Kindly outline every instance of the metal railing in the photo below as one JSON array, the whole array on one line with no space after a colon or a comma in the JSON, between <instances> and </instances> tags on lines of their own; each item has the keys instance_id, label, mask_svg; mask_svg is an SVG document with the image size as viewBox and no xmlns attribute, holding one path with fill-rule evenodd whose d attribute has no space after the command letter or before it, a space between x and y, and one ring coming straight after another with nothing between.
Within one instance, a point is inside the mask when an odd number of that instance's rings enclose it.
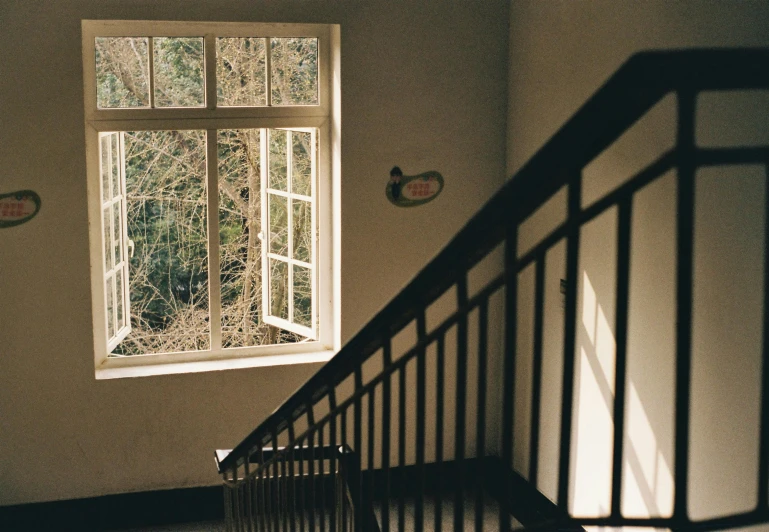
<instances>
[{"instance_id":1,"label":"metal railing","mask_svg":"<svg viewBox=\"0 0 769 532\"><path fill-rule=\"evenodd\" d=\"M769 146L702 148L695 144L696 98L704 91L769 90L769 50L760 49L645 52L632 57L470 221L434 259L328 363L218 463L224 480L230 530L464 530L508 530L517 525L543 530L578 529L582 526L635 526L690 530L713 530L769 522L769 358L766 338L769 300L764 294L763 342L757 479L757 507L715 518L696 520L689 518L688 481L690 475L694 221L695 172L702 167L742 164L769 165ZM634 204L638 192L672 171L676 182L675 246L674 431L671 512L643 517L624 515L622 504L626 428L628 331ZM607 507L594 516L574 515L574 479L575 369L578 345L581 236L587 224L608 213L616 213L614 241L616 255L613 330L610 487ZM654 162L586 206L583 196L583 170L668 94L675 95L677 106L674 146L658 156ZM561 375L555 487L551 503L537 490L543 419L554 414L544 409L543 345L550 332L545 325L545 257L559 245L564 251ZM562 190L566 216L522 253L521 226ZM532 323L521 323L521 275L533 271ZM531 362L525 362L519 345L522 334L531 337ZM517 404L525 394L530 406L522 432ZM357 456L352 466L341 467L347 452ZM525 376L531 389L518 390L516 384ZM769 271L766 245L764 249L764 278ZM514 473L523 463L529 471L523 476Z\"/></svg>"}]
</instances>

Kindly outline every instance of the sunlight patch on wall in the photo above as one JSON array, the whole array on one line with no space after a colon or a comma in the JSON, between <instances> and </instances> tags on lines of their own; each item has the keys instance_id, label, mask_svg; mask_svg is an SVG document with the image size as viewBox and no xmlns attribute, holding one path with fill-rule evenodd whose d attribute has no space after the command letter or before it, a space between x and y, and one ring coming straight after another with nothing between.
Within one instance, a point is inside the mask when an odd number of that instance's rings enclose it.
<instances>
[{"instance_id":1,"label":"sunlight patch on wall","mask_svg":"<svg viewBox=\"0 0 769 532\"><path fill-rule=\"evenodd\" d=\"M598 304L596 294L588 276L586 271L583 275L582 321L589 343L580 347L578 396L575 405L577 409L576 465L574 489L573 513L582 516L599 516L606 515L610 506L613 428L612 413L613 409L615 341L604 312Z\"/></svg>"},{"instance_id":2,"label":"sunlight patch on wall","mask_svg":"<svg viewBox=\"0 0 769 532\"><path fill-rule=\"evenodd\" d=\"M574 470L572 511L574 515L588 517L608 515L611 503L613 440L614 436L613 413L615 386L616 342L612 327L601 305L588 275L583 272L582 305L583 344L580 348L575 402L576 424L575 445L572 450L575 464ZM658 439L643 403L632 381L627 381L626 425L627 435L624 446L622 513L628 517L668 516L672 514L674 485L671 469L658 445Z\"/></svg>"},{"instance_id":3,"label":"sunlight patch on wall","mask_svg":"<svg viewBox=\"0 0 769 532\"><path fill-rule=\"evenodd\" d=\"M610 504L611 490L611 463L613 428L611 412L604 399L599 381L604 375L597 375L590 362L588 353L581 348L580 365L579 407L577 423L578 428L573 513L579 516L599 516L606 515Z\"/></svg>"},{"instance_id":4,"label":"sunlight patch on wall","mask_svg":"<svg viewBox=\"0 0 769 532\"><path fill-rule=\"evenodd\" d=\"M582 322L591 344L595 345L595 334L596 312L597 305L596 300L596 294L592 284L586 272L583 273L583 289Z\"/></svg>"},{"instance_id":5,"label":"sunlight patch on wall","mask_svg":"<svg viewBox=\"0 0 769 532\"><path fill-rule=\"evenodd\" d=\"M660 449L651 423L635 387L631 382L628 387L627 423L630 448L625 449L625 463L623 485L622 511L625 516L634 517L671 516L673 509L674 481L671 470Z\"/></svg>"}]
</instances>

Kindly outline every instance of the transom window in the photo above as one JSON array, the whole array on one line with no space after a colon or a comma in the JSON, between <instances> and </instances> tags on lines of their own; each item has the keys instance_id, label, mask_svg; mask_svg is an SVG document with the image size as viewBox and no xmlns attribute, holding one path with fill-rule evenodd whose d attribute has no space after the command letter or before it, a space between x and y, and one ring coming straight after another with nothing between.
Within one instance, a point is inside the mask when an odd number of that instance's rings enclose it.
<instances>
[{"instance_id":1,"label":"transom window","mask_svg":"<svg viewBox=\"0 0 769 532\"><path fill-rule=\"evenodd\" d=\"M145 363L149 354L171 361L310 352L333 348L337 325L333 282L334 216L332 205L332 141L333 104L330 68L336 36L332 26L134 21L83 21L84 79L95 350L97 366Z\"/></svg>"}]
</instances>

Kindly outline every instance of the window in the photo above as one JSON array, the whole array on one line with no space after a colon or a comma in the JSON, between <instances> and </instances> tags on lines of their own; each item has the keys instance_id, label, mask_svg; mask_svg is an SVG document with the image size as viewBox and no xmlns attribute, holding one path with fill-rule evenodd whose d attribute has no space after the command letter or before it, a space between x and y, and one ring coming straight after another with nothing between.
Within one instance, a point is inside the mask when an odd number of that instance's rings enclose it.
<instances>
[{"instance_id":1,"label":"window","mask_svg":"<svg viewBox=\"0 0 769 532\"><path fill-rule=\"evenodd\" d=\"M208 360L231 360L266 355L319 354L325 360L338 345L339 124L338 27L325 25L135 21L83 21L84 82L95 360L98 370Z\"/></svg>"}]
</instances>

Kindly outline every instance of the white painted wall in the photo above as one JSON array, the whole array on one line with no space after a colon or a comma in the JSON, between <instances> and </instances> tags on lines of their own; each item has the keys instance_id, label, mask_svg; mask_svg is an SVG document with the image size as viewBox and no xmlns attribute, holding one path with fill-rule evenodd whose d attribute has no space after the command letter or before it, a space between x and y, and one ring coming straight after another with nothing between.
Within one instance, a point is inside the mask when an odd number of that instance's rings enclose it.
<instances>
[{"instance_id":1,"label":"white painted wall","mask_svg":"<svg viewBox=\"0 0 769 532\"><path fill-rule=\"evenodd\" d=\"M698 519L751 508L756 504L756 480L763 271L765 171L750 166L703 172L697 175L693 349L692 431L689 514ZM512 0L510 14L508 136L508 173L514 173L632 53L640 50L697 47L769 46L769 4L764 1L714 1ZM628 516L669 515L672 507L672 469L674 304L675 176L669 174L639 194L634 203L629 349L626 455L623 510ZM579 276L576 403L570 508L580 515L604 515L609 507L613 386L616 211L612 210L583 228ZM668 99L585 171L584 206L611 190L672 144L676 101ZM557 331L563 322L558 283L564 276L564 245L548 254L546 281L545 390L539 486L548 496L555 497L556 484L562 338ZM704 96L698 101L698 144L767 144L767 96ZM564 194L523 227L522 247L534 241L564 215ZM521 323L530 321L533 275L522 276ZM518 397L516 435L526 435L530 401ZM526 473L528 444L520 442L515 466ZM530 385L525 358L519 381L522 390ZM521 332L518 347L530 354L531 340Z\"/></svg>"},{"instance_id":2,"label":"white painted wall","mask_svg":"<svg viewBox=\"0 0 769 532\"><path fill-rule=\"evenodd\" d=\"M39 192L44 206L36 219L0 233L0 505L217 483L212 450L234 445L319 367L313 364L180 375L99 381L94 379L90 309L80 19L142 19L303 22L339 23L342 42L342 341L346 341L418 271L504 181L508 2L330 0L257 2L242 0L202 1L11 0L0 3L0 88L2 140L0 147L0 192L29 188ZM436 169L446 177L446 189L436 201L416 209L396 209L384 198L389 169L397 163L407 174Z\"/></svg>"}]
</instances>

